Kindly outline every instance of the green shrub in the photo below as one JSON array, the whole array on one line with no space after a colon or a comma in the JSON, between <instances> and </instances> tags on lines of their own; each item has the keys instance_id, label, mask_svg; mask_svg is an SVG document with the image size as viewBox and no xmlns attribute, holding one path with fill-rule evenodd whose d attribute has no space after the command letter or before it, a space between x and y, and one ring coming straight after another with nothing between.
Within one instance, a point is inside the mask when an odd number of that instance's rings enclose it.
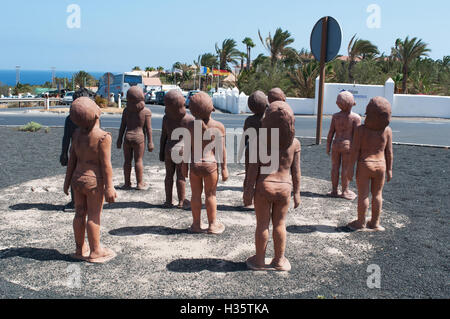
<instances>
[{"instance_id":1,"label":"green shrub","mask_svg":"<svg viewBox=\"0 0 450 319\"><path fill-rule=\"evenodd\" d=\"M38 123L34 122L30 122L25 125L20 127L19 130L19 131L30 132L34 132L39 131L42 127L42 125Z\"/></svg>"},{"instance_id":2,"label":"green shrub","mask_svg":"<svg viewBox=\"0 0 450 319\"><path fill-rule=\"evenodd\" d=\"M100 97L102 96L96 96L95 99L95 103L101 108L106 108L108 104L108 100L105 98Z\"/></svg>"}]
</instances>

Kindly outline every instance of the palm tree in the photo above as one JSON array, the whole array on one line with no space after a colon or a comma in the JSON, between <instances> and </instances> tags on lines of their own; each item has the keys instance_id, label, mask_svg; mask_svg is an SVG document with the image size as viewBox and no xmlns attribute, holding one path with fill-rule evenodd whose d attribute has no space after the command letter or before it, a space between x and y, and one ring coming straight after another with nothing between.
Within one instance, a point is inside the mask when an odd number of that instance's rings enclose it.
<instances>
[{"instance_id":1,"label":"palm tree","mask_svg":"<svg viewBox=\"0 0 450 319\"><path fill-rule=\"evenodd\" d=\"M261 54L258 55L256 59L254 59L253 64L254 69L255 69L259 66L257 65L261 65L268 59L270 58L268 57L261 53Z\"/></svg>"},{"instance_id":2,"label":"palm tree","mask_svg":"<svg viewBox=\"0 0 450 319\"><path fill-rule=\"evenodd\" d=\"M356 59L362 60L366 58L371 58L380 53L376 45L372 44L369 40L365 40L356 38L356 33L351 39L348 46L348 52L349 62L348 71L349 79L352 83L354 78L352 72L353 67L356 63Z\"/></svg>"},{"instance_id":3,"label":"palm tree","mask_svg":"<svg viewBox=\"0 0 450 319\"><path fill-rule=\"evenodd\" d=\"M250 70L251 58L251 49L256 46L255 45L252 39L248 37L247 37L241 42L246 45L247 55L247 64L246 68L248 72Z\"/></svg>"},{"instance_id":4,"label":"palm tree","mask_svg":"<svg viewBox=\"0 0 450 319\"><path fill-rule=\"evenodd\" d=\"M240 52L240 56L239 57L241 61L240 71L241 73L244 69L244 61L247 57L247 54L243 52Z\"/></svg>"},{"instance_id":5,"label":"palm tree","mask_svg":"<svg viewBox=\"0 0 450 319\"><path fill-rule=\"evenodd\" d=\"M76 85L80 87L80 88L88 86L91 86L91 84L95 84L95 78L90 74L84 71L79 71L73 75L73 80L75 84Z\"/></svg>"},{"instance_id":6,"label":"palm tree","mask_svg":"<svg viewBox=\"0 0 450 319\"><path fill-rule=\"evenodd\" d=\"M294 91L298 97L314 98L315 92L315 85L316 79L319 75L320 71L320 63L315 60L311 60L310 62L304 63L298 67L289 72L289 76L293 84ZM335 75L332 64L326 64L326 77L328 81L333 79Z\"/></svg>"},{"instance_id":7,"label":"palm tree","mask_svg":"<svg viewBox=\"0 0 450 319\"><path fill-rule=\"evenodd\" d=\"M211 53L206 53L198 57L198 62L199 66L202 66L210 68L210 69L218 67L218 61L217 56Z\"/></svg>"},{"instance_id":8,"label":"palm tree","mask_svg":"<svg viewBox=\"0 0 450 319\"><path fill-rule=\"evenodd\" d=\"M415 60L428 55L427 53L431 51L424 42L420 38L419 40L415 37L410 40L408 35L404 40L398 39L396 41L395 46L392 50L392 55L400 61L403 65L402 70L403 75L402 84L402 92L407 94L407 84L409 69L409 65Z\"/></svg>"},{"instance_id":9,"label":"palm tree","mask_svg":"<svg viewBox=\"0 0 450 319\"><path fill-rule=\"evenodd\" d=\"M140 71L141 70L139 66L134 66L132 70L133 71Z\"/></svg>"},{"instance_id":10,"label":"palm tree","mask_svg":"<svg viewBox=\"0 0 450 319\"><path fill-rule=\"evenodd\" d=\"M216 52L219 58L219 62L220 62L219 66L221 70L230 70L227 63L231 63L237 65L237 59L239 59L240 55L240 51L236 49L237 44L235 40L233 39L225 39L222 44L222 48L219 48L217 42L215 46Z\"/></svg>"},{"instance_id":11,"label":"palm tree","mask_svg":"<svg viewBox=\"0 0 450 319\"><path fill-rule=\"evenodd\" d=\"M317 61L313 61L306 64L301 65L300 67L289 73L290 78L294 85L294 90L296 91L296 95L300 97L310 98L314 97L315 91L315 83L316 79L319 74L320 70L320 66Z\"/></svg>"},{"instance_id":12,"label":"palm tree","mask_svg":"<svg viewBox=\"0 0 450 319\"><path fill-rule=\"evenodd\" d=\"M258 34L261 42L266 49L270 52L270 56L272 65L274 65L276 61L281 59L285 55L287 50L292 50L287 46L294 42L294 38L292 38L290 32L286 30L284 32L281 28L277 28L273 39L269 31L269 36L263 39L259 30L258 29Z\"/></svg>"},{"instance_id":13,"label":"palm tree","mask_svg":"<svg viewBox=\"0 0 450 319\"><path fill-rule=\"evenodd\" d=\"M164 70L164 67L160 66L155 69L158 71L158 72L159 77Z\"/></svg>"}]
</instances>

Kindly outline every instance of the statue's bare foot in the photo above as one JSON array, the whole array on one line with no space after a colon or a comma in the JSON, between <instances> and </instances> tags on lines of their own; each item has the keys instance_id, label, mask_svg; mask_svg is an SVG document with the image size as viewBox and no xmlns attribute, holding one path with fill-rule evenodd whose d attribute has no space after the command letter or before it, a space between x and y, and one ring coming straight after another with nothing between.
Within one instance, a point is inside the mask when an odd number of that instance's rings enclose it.
<instances>
[{"instance_id":1,"label":"statue's bare foot","mask_svg":"<svg viewBox=\"0 0 450 319\"><path fill-rule=\"evenodd\" d=\"M244 205L244 209L253 210L254 209L254 205L252 203L251 205L245 206Z\"/></svg>"},{"instance_id":2,"label":"statue's bare foot","mask_svg":"<svg viewBox=\"0 0 450 319\"><path fill-rule=\"evenodd\" d=\"M343 192L342 193L341 197L347 200L351 200L351 201L355 199L356 199L357 195L352 191L351 190L347 190Z\"/></svg>"},{"instance_id":3,"label":"statue's bare foot","mask_svg":"<svg viewBox=\"0 0 450 319\"><path fill-rule=\"evenodd\" d=\"M91 263L105 263L116 257L116 253L110 249L108 248L100 248L102 249L98 252L97 253L91 252L89 257L88 257L87 261Z\"/></svg>"},{"instance_id":4,"label":"statue's bare foot","mask_svg":"<svg viewBox=\"0 0 450 319\"><path fill-rule=\"evenodd\" d=\"M266 264L265 263L263 264L258 263L257 260L256 255L250 257L246 260L246 264L248 268L254 271L265 271L269 270Z\"/></svg>"},{"instance_id":5,"label":"statue's bare foot","mask_svg":"<svg viewBox=\"0 0 450 319\"><path fill-rule=\"evenodd\" d=\"M366 226L367 230L367 231L376 232L381 232L385 231L385 228L376 223L369 221Z\"/></svg>"},{"instance_id":6,"label":"statue's bare foot","mask_svg":"<svg viewBox=\"0 0 450 319\"><path fill-rule=\"evenodd\" d=\"M85 261L89 258L90 252L89 246L85 245L81 248L83 249L77 249L76 252L70 255L71 258L77 260L81 260Z\"/></svg>"},{"instance_id":7,"label":"statue's bare foot","mask_svg":"<svg viewBox=\"0 0 450 319\"><path fill-rule=\"evenodd\" d=\"M190 210L191 206L190 205L190 201L186 199L183 199L185 200L180 201L177 207L184 210Z\"/></svg>"},{"instance_id":8,"label":"statue's bare foot","mask_svg":"<svg viewBox=\"0 0 450 319\"><path fill-rule=\"evenodd\" d=\"M199 233L204 233L208 230L202 228L201 226L197 226L193 224L193 225L190 226L188 230L190 233L201 234Z\"/></svg>"},{"instance_id":9,"label":"statue's bare foot","mask_svg":"<svg viewBox=\"0 0 450 319\"><path fill-rule=\"evenodd\" d=\"M208 234L216 234L216 235L224 233L225 227L222 223L218 222L215 223L210 225L208 229Z\"/></svg>"},{"instance_id":10,"label":"statue's bare foot","mask_svg":"<svg viewBox=\"0 0 450 319\"><path fill-rule=\"evenodd\" d=\"M171 202L168 201L164 202L162 206L164 207L162 208L172 208L173 206L172 202Z\"/></svg>"},{"instance_id":11,"label":"statue's bare foot","mask_svg":"<svg viewBox=\"0 0 450 319\"><path fill-rule=\"evenodd\" d=\"M291 265L289 261L286 257L284 257L279 260L273 259L270 265L272 267L276 270L279 271L290 271L291 269Z\"/></svg>"},{"instance_id":12,"label":"statue's bare foot","mask_svg":"<svg viewBox=\"0 0 450 319\"><path fill-rule=\"evenodd\" d=\"M347 228L353 231L364 231L366 229L365 224L360 222L361 221L356 220L350 223L346 226Z\"/></svg>"},{"instance_id":13,"label":"statue's bare foot","mask_svg":"<svg viewBox=\"0 0 450 319\"><path fill-rule=\"evenodd\" d=\"M341 196L341 193L338 191L333 191L331 192L330 192L326 195L330 197L336 198Z\"/></svg>"},{"instance_id":14,"label":"statue's bare foot","mask_svg":"<svg viewBox=\"0 0 450 319\"><path fill-rule=\"evenodd\" d=\"M147 189L147 185L144 183L139 183L136 188L136 190L145 190Z\"/></svg>"}]
</instances>

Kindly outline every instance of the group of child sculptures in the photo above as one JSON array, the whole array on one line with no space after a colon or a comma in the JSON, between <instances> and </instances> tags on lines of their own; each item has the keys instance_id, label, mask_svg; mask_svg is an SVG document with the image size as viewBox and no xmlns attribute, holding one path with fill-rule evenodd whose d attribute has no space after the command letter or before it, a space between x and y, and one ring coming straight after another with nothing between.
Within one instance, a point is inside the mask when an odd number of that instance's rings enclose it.
<instances>
[{"instance_id":1,"label":"group of child sculptures","mask_svg":"<svg viewBox=\"0 0 450 319\"><path fill-rule=\"evenodd\" d=\"M254 114L245 119L244 132L250 129L256 130L257 142L245 133L245 176L243 186L243 205L254 209L256 217L255 247L257 253L245 261L250 270L266 270L289 271L292 267L285 256L286 238L286 218L293 193L294 209L300 205L300 184L301 174L300 163L301 143L295 136L295 118L282 90L276 87L266 95L261 91L254 92L248 99L248 106ZM188 231L195 233L221 234L226 228L217 218L216 190L220 172L223 182L229 178L225 145L225 125L211 118L211 113L215 111L211 97L202 91L192 97L189 104L191 115L186 112L184 96L179 91L173 90L164 95L165 113L162 126L159 158L165 165L166 171L165 184L165 207L172 207L172 193L175 174L179 208L191 209L193 221ZM392 132L388 125L392 116L390 102L381 97L375 97L367 104L365 122L361 125L361 117L351 111L356 102L351 92L343 91L337 97L337 104L341 111L333 115L327 141L326 151L332 158L332 189L329 196L353 200L357 197L348 187L353 178L355 162L358 197L357 219L346 226L353 231L384 231L380 223L380 215L382 208L382 193L386 174L388 183L392 177ZM100 108L88 97L82 96L74 99L66 124L61 163L68 166L63 189L67 195L71 187L75 210L73 225L76 247L73 258L93 263L103 263L115 257L115 252L100 245L100 218L104 201L111 203L118 198L112 181L111 148L112 136L100 128ZM143 178L143 158L146 146L149 152L153 151L151 112L145 105L143 91L135 86L127 91L127 106L123 112L116 148L123 148L125 162L123 168L125 182L122 189L131 189L130 176L134 157L137 189L145 189ZM274 258L265 259L270 220L273 226ZM259 150L265 148L268 154L277 153L277 165L259 160ZM202 227L201 219L202 197L204 189L208 228ZM178 139L173 139L173 132L180 128L186 129L190 138L180 135ZM366 213L369 207L369 191L372 195L372 217L366 222ZM189 202L185 193L186 178L189 178L192 196ZM72 138L69 157L67 153L70 137ZM174 160L174 154L181 156L183 161ZM258 137L262 131L266 131L264 140ZM337 190L341 174L342 191ZM215 141L215 147L211 147L211 141ZM89 246L85 241L86 231Z\"/></svg>"}]
</instances>

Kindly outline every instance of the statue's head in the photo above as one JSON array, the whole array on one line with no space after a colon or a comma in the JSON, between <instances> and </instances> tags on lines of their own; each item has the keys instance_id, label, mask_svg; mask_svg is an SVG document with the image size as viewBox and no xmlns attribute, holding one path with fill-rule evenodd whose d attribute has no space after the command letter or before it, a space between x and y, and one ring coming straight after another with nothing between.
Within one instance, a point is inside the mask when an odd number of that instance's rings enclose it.
<instances>
[{"instance_id":1,"label":"statue's head","mask_svg":"<svg viewBox=\"0 0 450 319\"><path fill-rule=\"evenodd\" d=\"M337 100L336 103L341 110L345 112L350 112L352 108L352 107L356 105L353 94L351 92L347 91L343 91L337 96Z\"/></svg>"},{"instance_id":2,"label":"statue's head","mask_svg":"<svg viewBox=\"0 0 450 319\"><path fill-rule=\"evenodd\" d=\"M136 86L132 86L127 92L127 107L128 111L135 112L139 112L145 108L145 97L143 91L140 87Z\"/></svg>"},{"instance_id":3,"label":"statue's head","mask_svg":"<svg viewBox=\"0 0 450 319\"><path fill-rule=\"evenodd\" d=\"M97 121L100 117L101 113L100 109L94 101L87 97L78 97L72 104L70 110L70 119L79 127L87 130L91 130Z\"/></svg>"},{"instance_id":4,"label":"statue's head","mask_svg":"<svg viewBox=\"0 0 450 319\"><path fill-rule=\"evenodd\" d=\"M189 105L190 110L192 114L196 119L200 119L204 121L206 121L210 118L210 114L214 111L215 111L212 100L209 95L203 92L199 92L190 98Z\"/></svg>"},{"instance_id":5,"label":"statue's head","mask_svg":"<svg viewBox=\"0 0 450 319\"><path fill-rule=\"evenodd\" d=\"M185 116L186 112L185 103L185 99L181 92L178 90L170 90L169 92L165 94L164 99L165 108L165 112L168 118L174 120L179 120L183 118Z\"/></svg>"},{"instance_id":6,"label":"statue's head","mask_svg":"<svg viewBox=\"0 0 450 319\"><path fill-rule=\"evenodd\" d=\"M250 109L253 113L258 115L260 114L264 114L265 110L269 103L268 102L267 96L262 91L258 90L259 91L256 91L250 95L248 101L248 105Z\"/></svg>"},{"instance_id":7,"label":"statue's head","mask_svg":"<svg viewBox=\"0 0 450 319\"><path fill-rule=\"evenodd\" d=\"M371 99L366 109L366 117L364 123L365 127L374 130L378 131L383 130L389 125L391 118L391 105L388 100L383 97L376 97Z\"/></svg>"},{"instance_id":8,"label":"statue's head","mask_svg":"<svg viewBox=\"0 0 450 319\"><path fill-rule=\"evenodd\" d=\"M270 90L268 94L268 99L269 103L272 103L276 101L280 101L284 102L286 101L286 97L283 91L279 88L274 88Z\"/></svg>"},{"instance_id":9,"label":"statue's head","mask_svg":"<svg viewBox=\"0 0 450 319\"><path fill-rule=\"evenodd\" d=\"M279 101L275 101L269 105L265 112L264 117L262 121L262 128L268 128L268 136L271 136L270 132L272 128L279 128L279 150L286 149L292 144L295 134L295 118L292 110L290 106L285 102Z\"/></svg>"}]
</instances>

